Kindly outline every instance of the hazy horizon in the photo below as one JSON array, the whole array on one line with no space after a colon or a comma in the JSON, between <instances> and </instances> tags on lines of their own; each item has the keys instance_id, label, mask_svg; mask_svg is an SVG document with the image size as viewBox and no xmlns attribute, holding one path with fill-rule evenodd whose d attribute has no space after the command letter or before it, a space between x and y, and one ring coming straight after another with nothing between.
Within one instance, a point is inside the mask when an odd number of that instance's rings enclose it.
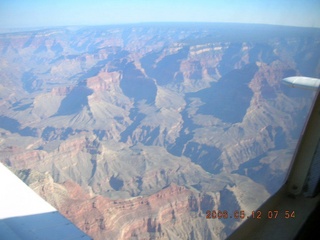
<instances>
[{"instance_id":1,"label":"hazy horizon","mask_svg":"<svg viewBox=\"0 0 320 240\"><path fill-rule=\"evenodd\" d=\"M183 22L208 23L248 23L306 27L315 27L320 28L320 20L319 16L320 6L320 2L313 0L295 0L291 1L281 0L261 1L247 0L239 2L235 0L225 1L191 0L177 1L159 0L146 2L141 0L102 1L102 0L91 1L83 0L78 1L72 0L67 1L37 0L23 1L17 0L11 1L5 0L0 3L0 29L56 27L61 26L85 26L108 25L147 23Z\"/></svg>"},{"instance_id":2,"label":"hazy horizon","mask_svg":"<svg viewBox=\"0 0 320 240\"><path fill-rule=\"evenodd\" d=\"M311 27L299 26L281 25L261 23L250 23L228 22L139 22L137 23L117 23L119 24L114 23L108 24L84 25L61 25L53 26L55 25L47 26L22 27L16 27L0 28L0 34L10 33L14 33L23 32L47 30L53 29L66 28L70 30L77 30L82 28L93 27L93 28L98 27L112 27L135 26L146 26L151 25L155 26L159 25L170 26L175 26L191 24L185 27L193 27L190 25L210 25L212 26L222 24L229 25L227 24L234 25L238 25L236 24L245 25L270 26L278 27L299 28L309 28L320 29L320 27Z\"/></svg>"}]
</instances>

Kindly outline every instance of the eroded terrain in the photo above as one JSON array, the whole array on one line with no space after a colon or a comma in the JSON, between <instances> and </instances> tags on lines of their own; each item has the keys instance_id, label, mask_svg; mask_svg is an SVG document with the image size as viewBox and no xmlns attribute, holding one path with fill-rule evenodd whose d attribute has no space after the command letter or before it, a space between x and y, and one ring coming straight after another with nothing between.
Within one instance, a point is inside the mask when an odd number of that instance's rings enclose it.
<instances>
[{"instance_id":1,"label":"eroded terrain","mask_svg":"<svg viewBox=\"0 0 320 240\"><path fill-rule=\"evenodd\" d=\"M96 239L224 239L244 220L228 219L206 219L206 210L225 210L231 213L237 210L253 211L281 186L312 100L312 92L283 87L280 82L282 78L295 75L320 77L320 32L314 29L251 25L213 24L175 24L147 24L78 28L60 28L29 32L0 34L0 161L8 166L32 188L84 231Z\"/></svg>"}]
</instances>

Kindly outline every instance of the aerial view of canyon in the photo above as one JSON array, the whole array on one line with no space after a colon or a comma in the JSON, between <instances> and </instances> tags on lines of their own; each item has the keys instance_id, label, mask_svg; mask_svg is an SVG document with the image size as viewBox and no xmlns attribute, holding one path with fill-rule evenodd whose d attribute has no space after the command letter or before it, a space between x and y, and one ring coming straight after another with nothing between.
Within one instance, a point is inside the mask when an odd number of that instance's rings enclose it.
<instances>
[{"instance_id":1,"label":"aerial view of canyon","mask_svg":"<svg viewBox=\"0 0 320 240\"><path fill-rule=\"evenodd\" d=\"M96 1L89 4L85 1L40 1L32 0L27 3L16 1L0 3L0 162L47 202L85 234L94 240L187 239L225 240L256 210L282 187L286 180L294 155L312 106L316 92L289 87L281 82L284 78L296 76L320 78L320 23L318 15L319 3L298 0L288 6L286 1L232 1L228 4L222 1L156 1L148 3L141 1ZM0 190L0 204L5 192Z\"/></svg>"},{"instance_id":2,"label":"aerial view of canyon","mask_svg":"<svg viewBox=\"0 0 320 240\"><path fill-rule=\"evenodd\" d=\"M224 239L242 223L242 219L208 219L208 211L217 210L232 212L239 210L250 212L256 209L282 185L313 97L310 92L288 88L279 81L285 77L299 75L320 76L320 31L301 28L245 24L171 24L167 23L90 27L66 27L0 34L0 136L0 160L34 190L86 233L96 239L132 239Z\"/></svg>"}]
</instances>

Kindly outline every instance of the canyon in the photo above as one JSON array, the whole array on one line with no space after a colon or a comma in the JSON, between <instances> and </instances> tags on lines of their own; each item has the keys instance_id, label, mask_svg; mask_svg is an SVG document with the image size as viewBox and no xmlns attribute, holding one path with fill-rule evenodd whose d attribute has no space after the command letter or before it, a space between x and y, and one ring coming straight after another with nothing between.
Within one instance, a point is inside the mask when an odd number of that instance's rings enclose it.
<instances>
[{"instance_id":1,"label":"canyon","mask_svg":"<svg viewBox=\"0 0 320 240\"><path fill-rule=\"evenodd\" d=\"M169 24L151 24L142 24L87 27L65 27L0 34L0 160L34 190L80 228L95 239L224 239L245 220L234 218L234 212L242 210L248 213L255 210L283 184L297 143L313 99L313 94L304 90L288 88L280 83L282 78L298 75L320 78L320 29L245 24ZM228 218L208 218L208 211L228 211Z\"/></svg>"}]
</instances>

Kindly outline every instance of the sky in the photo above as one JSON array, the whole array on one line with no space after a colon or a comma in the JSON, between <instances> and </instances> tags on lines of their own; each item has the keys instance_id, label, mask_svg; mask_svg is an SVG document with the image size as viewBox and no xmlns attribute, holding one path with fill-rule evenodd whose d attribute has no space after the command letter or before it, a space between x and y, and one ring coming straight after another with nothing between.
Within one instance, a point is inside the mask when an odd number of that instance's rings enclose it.
<instances>
[{"instance_id":1,"label":"sky","mask_svg":"<svg viewBox=\"0 0 320 240\"><path fill-rule=\"evenodd\" d=\"M125 24L130 23L155 22L226 22L257 23L294 26L316 27L320 28L320 0L0 0L0 28L14 28L37 27L93 25Z\"/></svg>"}]
</instances>

